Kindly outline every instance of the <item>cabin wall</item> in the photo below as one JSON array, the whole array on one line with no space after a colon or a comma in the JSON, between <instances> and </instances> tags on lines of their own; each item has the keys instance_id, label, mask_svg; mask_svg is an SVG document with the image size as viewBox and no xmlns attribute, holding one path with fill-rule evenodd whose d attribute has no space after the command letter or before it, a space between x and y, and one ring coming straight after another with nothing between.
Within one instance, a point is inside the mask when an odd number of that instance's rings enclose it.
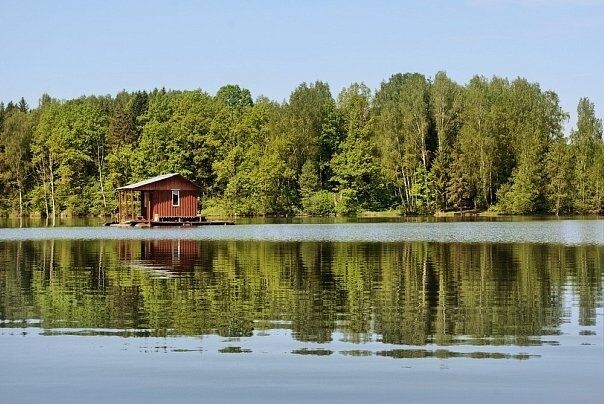
<instances>
[{"instance_id":1,"label":"cabin wall","mask_svg":"<svg viewBox=\"0 0 604 404\"><path fill-rule=\"evenodd\" d=\"M198 192L190 190L180 190L180 206L176 207L172 206L172 189L179 189L177 188L170 188L170 190L158 190L150 193L151 202L151 220L157 215L161 217L190 217L197 216L198 212Z\"/></svg>"}]
</instances>

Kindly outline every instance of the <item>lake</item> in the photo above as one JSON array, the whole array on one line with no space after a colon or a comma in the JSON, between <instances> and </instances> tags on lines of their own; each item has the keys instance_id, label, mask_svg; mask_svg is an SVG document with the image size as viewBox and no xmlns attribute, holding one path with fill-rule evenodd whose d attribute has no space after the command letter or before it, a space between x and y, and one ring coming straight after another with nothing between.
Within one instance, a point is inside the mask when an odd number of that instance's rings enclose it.
<instances>
[{"instance_id":1,"label":"lake","mask_svg":"<svg viewBox=\"0 0 604 404\"><path fill-rule=\"evenodd\" d=\"M305 220L286 223L265 223L248 219L239 225L185 229L131 229L84 226L8 228L0 228L0 400L11 403L48 401L79 402L173 401L177 402L356 401L392 402L425 400L454 402L485 401L506 402L601 401L604 376L604 220L523 220Z\"/></svg>"}]
</instances>

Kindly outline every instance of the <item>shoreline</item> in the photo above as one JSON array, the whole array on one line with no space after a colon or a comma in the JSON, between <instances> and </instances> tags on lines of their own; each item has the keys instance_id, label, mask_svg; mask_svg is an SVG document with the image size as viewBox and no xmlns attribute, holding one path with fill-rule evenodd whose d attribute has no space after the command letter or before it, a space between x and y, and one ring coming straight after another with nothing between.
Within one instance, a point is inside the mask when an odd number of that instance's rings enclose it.
<instances>
[{"instance_id":1,"label":"shoreline","mask_svg":"<svg viewBox=\"0 0 604 404\"><path fill-rule=\"evenodd\" d=\"M407 219L416 218L553 218L565 219L586 218L604 218L604 214L581 214L577 213L558 215L547 213L521 214L513 214L501 213L490 211L469 210L463 211L440 211L430 214L402 214L397 210L387 210L383 211L362 211L355 215L309 215L305 214L287 215L261 215L249 216L222 214L214 212L213 214L203 214L203 216L209 219L247 219L251 220L258 219L324 219L337 218L341 219L370 218ZM109 222L113 220L115 216L75 215L63 215L56 217L55 221L74 220L104 220ZM39 215L29 215L21 216L9 214L0 216L0 220L7 220L16 221L21 220L28 221L32 220L41 221L52 221L52 218L46 218Z\"/></svg>"}]
</instances>

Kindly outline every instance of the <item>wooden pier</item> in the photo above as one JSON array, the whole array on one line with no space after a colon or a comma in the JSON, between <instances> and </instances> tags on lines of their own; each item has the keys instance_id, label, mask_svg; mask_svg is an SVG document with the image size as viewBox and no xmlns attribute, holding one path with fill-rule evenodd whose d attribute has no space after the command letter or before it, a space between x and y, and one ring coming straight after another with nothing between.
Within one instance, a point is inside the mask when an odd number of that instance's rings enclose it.
<instances>
[{"instance_id":1,"label":"wooden pier","mask_svg":"<svg viewBox=\"0 0 604 404\"><path fill-rule=\"evenodd\" d=\"M234 221L220 220L211 220L189 221L158 221L136 220L128 220L130 221L118 222L113 222L105 223L104 226L121 227L137 227L141 228L150 227L187 227L210 226L216 226L235 225Z\"/></svg>"}]
</instances>

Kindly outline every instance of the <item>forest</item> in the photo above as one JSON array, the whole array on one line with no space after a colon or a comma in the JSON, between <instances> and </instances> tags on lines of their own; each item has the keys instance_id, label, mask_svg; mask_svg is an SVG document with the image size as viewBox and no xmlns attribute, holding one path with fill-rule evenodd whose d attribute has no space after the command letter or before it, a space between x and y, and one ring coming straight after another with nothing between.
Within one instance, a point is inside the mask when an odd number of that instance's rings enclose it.
<instances>
[{"instance_id":1,"label":"forest","mask_svg":"<svg viewBox=\"0 0 604 404\"><path fill-rule=\"evenodd\" d=\"M44 93L34 109L23 100L0 105L0 214L16 216L104 216L116 211L116 187L152 176L177 171L201 186L203 211L223 215L354 215L364 211L395 211L403 215L429 214L470 209L505 214L604 214L604 142L602 138L602 120L596 117L594 104L586 97L578 101L576 126L567 134L563 129L570 116L561 108L557 94L525 79L475 76L465 85L458 84L441 71L431 78L417 73L394 74L374 91L362 83L353 83L334 97L326 82L302 83L282 103L260 96L254 100L249 90L236 85L224 85L213 96L202 90L178 91L159 89L59 100Z\"/></svg>"}]
</instances>

